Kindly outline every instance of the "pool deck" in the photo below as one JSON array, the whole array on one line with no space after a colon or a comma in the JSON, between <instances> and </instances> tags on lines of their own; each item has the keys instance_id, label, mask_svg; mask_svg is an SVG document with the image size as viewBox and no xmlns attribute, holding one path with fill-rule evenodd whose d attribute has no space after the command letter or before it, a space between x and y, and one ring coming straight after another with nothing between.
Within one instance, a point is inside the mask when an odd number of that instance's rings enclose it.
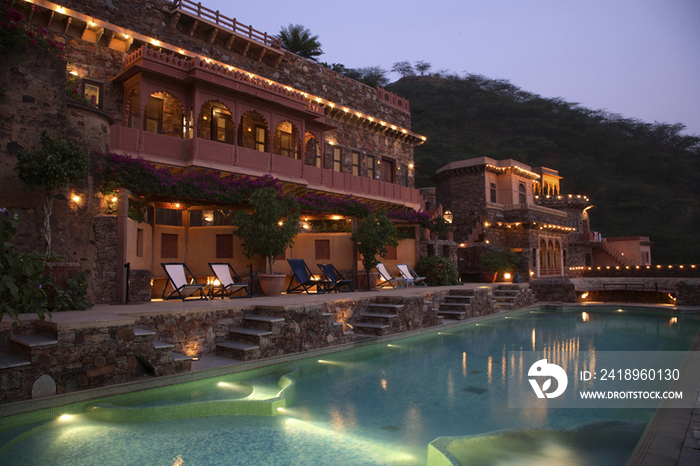
<instances>
[{"instance_id":1,"label":"pool deck","mask_svg":"<svg viewBox=\"0 0 700 466\"><path fill-rule=\"evenodd\" d=\"M362 346L416 335L502 317L540 306L544 304L566 307L578 306L582 308L620 305L700 314L700 308L692 306L652 305L610 302L606 303L540 303L530 308L523 308L460 321L445 320L443 325L381 337L371 337L364 340L307 352L244 362L217 356L206 356L194 361L190 372L155 378L147 376L142 380L107 387L0 406L0 417L41 409L51 408L70 403L78 403L100 397L194 380L312 357ZM99 304L88 310L54 313L50 320L66 327L77 328L120 322L126 325L133 322L137 316L226 309L247 309L256 306L296 306L348 299L373 299L379 296L389 296L402 297L419 295L427 291L431 292L444 291L455 287L426 287L391 290L358 291L353 293L331 294L285 295L247 299L221 300L156 301L123 305ZM687 466L700 464L700 386L693 410L658 409L626 466ZM25 323L38 319L35 314L22 314L18 317ZM463 284L463 289L497 286L477 283ZM693 347L696 351L700 346L700 336ZM11 325L6 316L0 325Z\"/></svg>"}]
</instances>

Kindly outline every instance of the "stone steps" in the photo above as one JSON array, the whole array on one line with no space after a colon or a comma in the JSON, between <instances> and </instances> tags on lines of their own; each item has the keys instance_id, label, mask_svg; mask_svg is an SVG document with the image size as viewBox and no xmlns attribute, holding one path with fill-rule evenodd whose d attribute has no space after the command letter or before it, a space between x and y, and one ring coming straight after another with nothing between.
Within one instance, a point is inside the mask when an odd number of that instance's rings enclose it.
<instances>
[{"instance_id":1,"label":"stone steps","mask_svg":"<svg viewBox=\"0 0 700 466\"><path fill-rule=\"evenodd\" d=\"M25 366L31 365L31 362L27 360L17 356L10 354L0 354L0 370L6 369L10 369Z\"/></svg>"},{"instance_id":2,"label":"stone steps","mask_svg":"<svg viewBox=\"0 0 700 466\"><path fill-rule=\"evenodd\" d=\"M438 315L444 318L449 318L455 320L465 320L467 317L467 313L468 312L464 311L439 310L438 311Z\"/></svg>"},{"instance_id":3,"label":"stone steps","mask_svg":"<svg viewBox=\"0 0 700 466\"><path fill-rule=\"evenodd\" d=\"M260 346L237 342L224 342L217 344L217 355L243 361L248 361L260 358Z\"/></svg>"},{"instance_id":4,"label":"stone steps","mask_svg":"<svg viewBox=\"0 0 700 466\"><path fill-rule=\"evenodd\" d=\"M59 345L57 340L40 335L28 335L26 336L19 336L11 338L10 343L10 354L30 362L30 364L37 364L38 360L41 355L51 351L51 350Z\"/></svg>"},{"instance_id":5,"label":"stone steps","mask_svg":"<svg viewBox=\"0 0 700 466\"><path fill-rule=\"evenodd\" d=\"M355 334L365 335L367 334L379 336L387 335L391 325L387 324L371 323L358 323L354 325L355 329Z\"/></svg>"}]
</instances>

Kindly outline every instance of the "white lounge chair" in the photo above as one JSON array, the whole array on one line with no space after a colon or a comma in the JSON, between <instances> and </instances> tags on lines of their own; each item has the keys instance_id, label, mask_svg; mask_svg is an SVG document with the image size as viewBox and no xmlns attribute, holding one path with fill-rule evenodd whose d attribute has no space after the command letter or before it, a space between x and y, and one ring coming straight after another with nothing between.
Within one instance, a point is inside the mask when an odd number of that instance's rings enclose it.
<instances>
[{"instance_id":1,"label":"white lounge chair","mask_svg":"<svg viewBox=\"0 0 700 466\"><path fill-rule=\"evenodd\" d=\"M203 289L204 285L198 283L190 271L184 263L160 263L168 276L168 282L163 290L162 298L167 299L176 294L184 301L188 297L199 291L200 293L200 299L207 299ZM172 285L173 291L167 296L164 295L168 287L168 283ZM188 282L187 275L188 273L191 278Z\"/></svg>"},{"instance_id":2,"label":"white lounge chair","mask_svg":"<svg viewBox=\"0 0 700 466\"><path fill-rule=\"evenodd\" d=\"M425 282L426 277L420 277L411 267L406 264L396 264L396 265L400 272L403 279L404 278L413 288L417 285L422 286L428 286Z\"/></svg>"},{"instance_id":3,"label":"white lounge chair","mask_svg":"<svg viewBox=\"0 0 700 466\"><path fill-rule=\"evenodd\" d=\"M377 289L382 288L390 286L393 288L401 287L406 288L407 281L403 278L394 276L383 263L378 263L376 267L380 275L380 280L377 284Z\"/></svg>"},{"instance_id":4,"label":"white lounge chair","mask_svg":"<svg viewBox=\"0 0 700 466\"><path fill-rule=\"evenodd\" d=\"M231 299L237 297L246 297L253 298L248 287L248 283L244 283L229 263L209 263L209 266L219 282L218 286L212 286L210 294L211 297L221 296L222 300L226 295ZM242 290L244 293L238 296L232 296Z\"/></svg>"}]
</instances>

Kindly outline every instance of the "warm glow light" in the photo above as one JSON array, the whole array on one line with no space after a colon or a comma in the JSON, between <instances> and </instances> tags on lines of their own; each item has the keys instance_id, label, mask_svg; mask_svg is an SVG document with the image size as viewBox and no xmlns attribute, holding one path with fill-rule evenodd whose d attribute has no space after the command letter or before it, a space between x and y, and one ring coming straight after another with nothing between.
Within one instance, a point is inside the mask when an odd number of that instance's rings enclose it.
<instances>
[{"instance_id":1,"label":"warm glow light","mask_svg":"<svg viewBox=\"0 0 700 466\"><path fill-rule=\"evenodd\" d=\"M79 73L77 71L73 70L69 72L70 75L75 76L79 76Z\"/></svg>"},{"instance_id":2,"label":"warm glow light","mask_svg":"<svg viewBox=\"0 0 700 466\"><path fill-rule=\"evenodd\" d=\"M408 165L409 169L413 169L414 168L414 164L412 163Z\"/></svg>"},{"instance_id":3,"label":"warm glow light","mask_svg":"<svg viewBox=\"0 0 700 466\"><path fill-rule=\"evenodd\" d=\"M677 317L672 317L670 320L670 324L673 325L677 323L678 321Z\"/></svg>"},{"instance_id":4,"label":"warm glow light","mask_svg":"<svg viewBox=\"0 0 700 466\"><path fill-rule=\"evenodd\" d=\"M587 312L582 312L582 318L583 322L588 322L589 320L589 314L588 316Z\"/></svg>"},{"instance_id":5,"label":"warm glow light","mask_svg":"<svg viewBox=\"0 0 700 466\"><path fill-rule=\"evenodd\" d=\"M115 196L113 196L111 200L113 201L111 202L117 202L118 198Z\"/></svg>"},{"instance_id":6,"label":"warm glow light","mask_svg":"<svg viewBox=\"0 0 700 466\"><path fill-rule=\"evenodd\" d=\"M582 299L586 299L587 298L589 294L588 292L584 292L581 296Z\"/></svg>"},{"instance_id":7,"label":"warm glow light","mask_svg":"<svg viewBox=\"0 0 700 466\"><path fill-rule=\"evenodd\" d=\"M155 39L152 39L151 42L153 45L157 46L159 45L159 41Z\"/></svg>"},{"instance_id":8,"label":"warm glow light","mask_svg":"<svg viewBox=\"0 0 700 466\"><path fill-rule=\"evenodd\" d=\"M72 419L72 416L67 414L63 414L65 415L61 415L58 419L61 421L66 421Z\"/></svg>"},{"instance_id":9,"label":"warm glow light","mask_svg":"<svg viewBox=\"0 0 700 466\"><path fill-rule=\"evenodd\" d=\"M509 273L504 273L504 279L509 280L507 279L511 279L511 274Z\"/></svg>"},{"instance_id":10,"label":"warm glow light","mask_svg":"<svg viewBox=\"0 0 700 466\"><path fill-rule=\"evenodd\" d=\"M180 208L180 204L179 203L175 203L175 207L178 208Z\"/></svg>"},{"instance_id":11,"label":"warm glow light","mask_svg":"<svg viewBox=\"0 0 700 466\"><path fill-rule=\"evenodd\" d=\"M72 196L72 200L77 203L78 201L79 203L81 199L79 195L78 196L77 194Z\"/></svg>"},{"instance_id":12,"label":"warm glow light","mask_svg":"<svg viewBox=\"0 0 700 466\"><path fill-rule=\"evenodd\" d=\"M336 215L332 216L332 219L335 220L340 220L341 218L340 216Z\"/></svg>"},{"instance_id":13,"label":"warm glow light","mask_svg":"<svg viewBox=\"0 0 700 466\"><path fill-rule=\"evenodd\" d=\"M276 411L278 412L282 412L285 410L283 409L285 408L280 407L276 408Z\"/></svg>"}]
</instances>

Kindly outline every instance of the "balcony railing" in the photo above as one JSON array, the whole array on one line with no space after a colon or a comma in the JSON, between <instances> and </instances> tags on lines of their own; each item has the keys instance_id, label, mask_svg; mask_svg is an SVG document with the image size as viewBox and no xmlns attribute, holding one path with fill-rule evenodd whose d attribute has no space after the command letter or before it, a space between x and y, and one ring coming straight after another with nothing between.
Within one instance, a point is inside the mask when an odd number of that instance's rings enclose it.
<instances>
[{"instance_id":1,"label":"balcony railing","mask_svg":"<svg viewBox=\"0 0 700 466\"><path fill-rule=\"evenodd\" d=\"M252 176L272 175L286 182L302 184L310 190L362 197L406 205L416 209L421 208L421 199L419 190L381 181L306 165L300 160L251 149L204 139L195 138L186 140L113 124L111 128L111 150L125 153L158 163L180 167L193 166Z\"/></svg>"},{"instance_id":2,"label":"balcony railing","mask_svg":"<svg viewBox=\"0 0 700 466\"><path fill-rule=\"evenodd\" d=\"M230 18L222 14L217 10L213 10L203 7L201 3L196 3L189 0L174 0L174 10L179 10L186 14L194 16L201 20L207 21L236 34L243 36L261 43L269 47L281 50L281 41L275 37L255 29L251 26L242 24L234 18Z\"/></svg>"},{"instance_id":3,"label":"balcony railing","mask_svg":"<svg viewBox=\"0 0 700 466\"><path fill-rule=\"evenodd\" d=\"M231 66L226 66L207 59L183 57L175 54L156 50L146 45L144 45L126 57L124 69L125 71L132 66L152 62L160 66L164 65L178 72L192 73L196 70L204 71L233 81L228 87L242 90L240 84L248 85L258 89L266 91L276 96L280 96L302 104L311 112L320 116L324 115L323 107L309 99L307 95L288 86L284 86L269 80L238 69Z\"/></svg>"}]
</instances>

